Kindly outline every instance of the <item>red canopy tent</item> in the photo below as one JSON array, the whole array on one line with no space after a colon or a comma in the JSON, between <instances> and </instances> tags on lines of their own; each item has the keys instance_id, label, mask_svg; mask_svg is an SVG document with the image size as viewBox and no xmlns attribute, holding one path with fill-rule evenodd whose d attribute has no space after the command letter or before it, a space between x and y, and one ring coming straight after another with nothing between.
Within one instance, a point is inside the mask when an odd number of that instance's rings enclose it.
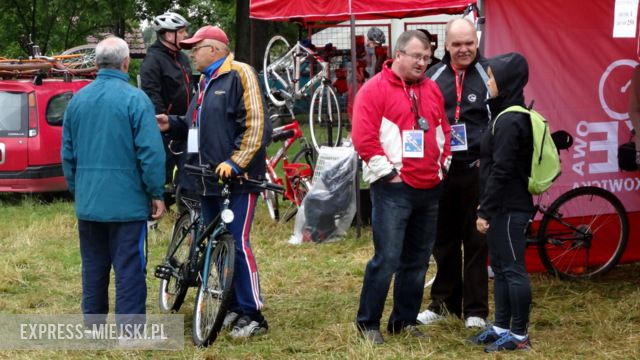
<instances>
[{"instance_id":1,"label":"red canopy tent","mask_svg":"<svg viewBox=\"0 0 640 360\"><path fill-rule=\"evenodd\" d=\"M306 0L250 0L250 18L275 21L298 21L306 23L313 22L334 22L351 21L351 59L353 73L356 73L355 34L355 20L415 17L439 14L455 14L462 13L471 4L475 4L477 0L316 0L312 1ZM358 213L357 218L357 234L360 235L361 220L360 215L360 191L356 190L356 197ZM354 75L352 89L357 89L356 78ZM358 189L359 181L356 181Z\"/></svg>"},{"instance_id":2,"label":"red canopy tent","mask_svg":"<svg viewBox=\"0 0 640 360\"><path fill-rule=\"evenodd\" d=\"M353 15L357 19L403 18L423 16L437 14L453 14L462 13L470 3L476 3L476 0L316 0L312 1L306 0L250 0L250 18L278 21L335 22L350 20Z\"/></svg>"}]
</instances>

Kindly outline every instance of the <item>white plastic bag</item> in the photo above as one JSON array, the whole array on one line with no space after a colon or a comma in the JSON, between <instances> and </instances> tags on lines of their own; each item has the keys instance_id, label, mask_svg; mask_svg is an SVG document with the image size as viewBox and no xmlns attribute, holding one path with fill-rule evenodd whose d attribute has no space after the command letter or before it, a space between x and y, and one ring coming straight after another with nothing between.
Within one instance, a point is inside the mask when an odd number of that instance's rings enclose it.
<instances>
[{"instance_id":1,"label":"white plastic bag","mask_svg":"<svg viewBox=\"0 0 640 360\"><path fill-rule=\"evenodd\" d=\"M309 192L305 197L297 213L293 234L288 243L297 244L304 242L316 242L335 241L344 235L350 226L356 211L355 185L357 166L357 155L352 147L321 147L315 169L313 183Z\"/></svg>"}]
</instances>

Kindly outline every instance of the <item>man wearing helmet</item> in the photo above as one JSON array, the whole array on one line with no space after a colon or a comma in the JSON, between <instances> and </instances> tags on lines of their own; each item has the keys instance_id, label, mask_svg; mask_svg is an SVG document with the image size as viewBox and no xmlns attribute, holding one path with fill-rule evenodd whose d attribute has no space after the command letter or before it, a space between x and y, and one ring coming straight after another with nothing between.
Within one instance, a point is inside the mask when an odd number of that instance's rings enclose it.
<instances>
[{"instance_id":1,"label":"man wearing helmet","mask_svg":"<svg viewBox=\"0 0 640 360\"><path fill-rule=\"evenodd\" d=\"M149 47L145 58L141 66L140 72L142 89L151 99L155 107L156 114L179 115L184 115L193 96L193 87L191 79L192 73L188 58L181 50L179 43L188 37L187 29L189 22L179 14L171 12L167 12L154 18L151 25L157 34L157 41ZM163 137L166 154L166 184L170 187L178 180L173 178L173 170L175 166L183 163L180 155L173 154L183 151L184 143L173 141L170 146L167 138ZM184 190L194 188L184 177L180 177L180 182Z\"/></svg>"}]
</instances>

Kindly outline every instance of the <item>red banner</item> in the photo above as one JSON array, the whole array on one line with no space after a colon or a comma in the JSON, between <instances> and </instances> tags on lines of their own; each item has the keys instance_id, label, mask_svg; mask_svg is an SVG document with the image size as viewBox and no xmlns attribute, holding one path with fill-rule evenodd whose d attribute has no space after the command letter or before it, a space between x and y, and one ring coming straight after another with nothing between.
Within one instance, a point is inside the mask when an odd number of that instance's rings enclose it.
<instances>
[{"instance_id":1,"label":"red banner","mask_svg":"<svg viewBox=\"0 0 640 360\"><path fill-rule=\"evenodd\" d=\"M535 100L534 108L550 122L552 130L566 130L574 136L574 144L570 149L562 152L562 175L549 193L551 201L570 188L588 185L604 188L614 193L623 203L630 216L631 235L624 260L640 260L640 230L637 225L640 218L640 172L626 173L619 170L617 162L617 149L620 144L629 141L631 125L628 114L628 101L632 71L638 63L637 37L614 37L614 25L619 25L629 13L623 13L623 7L615 9L616 5L625 1L599 0L585 2L581 0L547 1L490 0L486 3L485 56L515 51L522 53L528 60L530 69L529 84L524 91L527 101Z\"/></svg>"}]
</instances>

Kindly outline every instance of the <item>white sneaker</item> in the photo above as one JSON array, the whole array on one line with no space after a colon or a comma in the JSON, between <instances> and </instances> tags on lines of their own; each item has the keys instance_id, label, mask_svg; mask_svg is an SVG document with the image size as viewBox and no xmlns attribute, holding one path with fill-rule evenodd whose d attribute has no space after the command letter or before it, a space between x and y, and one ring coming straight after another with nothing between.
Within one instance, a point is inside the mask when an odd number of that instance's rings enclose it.
<instances>
[{"instance_id":1,"label":"white sneaker","mask_svg":"<svg viewBox=\"0 0 640 360\"><path fill-rule=\"evenodd\" d=\"M228 311L223 321L223 328L226 329L230 329L234 326L238 319L240 315L237 313L233 311Z\"/></svg>"},{"instance_id":2,"label":"white sneaker","mask_svg":"<svg viewBox=\"0 0 640 360\"><path fill-rule=\"evenodd\" d=\"M247 338L253 336L262 335L268 331L268 325L267 320L263 318L263 320L259 322L255 320L252 320L248 315L243 315L237 320L230 333L231 338Z\"/></svg>"},{"instance_id":3,"label":"white sneaker","mask_svg":"<svg viewBox=\"0 0 640 360\"><path fill-rule=\"evenodd\" d=\"M441 320L445 318L444 317L430 310L426 310L418 314L417 318L417 322L420 324L425 325L433 323Z\"/></svg>"},{"instance_id":4,"label":"white sneaker","mask_svg":"<svg viewBox=\"0 0 640 360\"><path fill-rule=\"evenodd\" d=\"M474 316L469 316L465 321L465 327L468 328L485 328L486 326L486 321L482 318Z\"/></svg>"}]
</instances>

